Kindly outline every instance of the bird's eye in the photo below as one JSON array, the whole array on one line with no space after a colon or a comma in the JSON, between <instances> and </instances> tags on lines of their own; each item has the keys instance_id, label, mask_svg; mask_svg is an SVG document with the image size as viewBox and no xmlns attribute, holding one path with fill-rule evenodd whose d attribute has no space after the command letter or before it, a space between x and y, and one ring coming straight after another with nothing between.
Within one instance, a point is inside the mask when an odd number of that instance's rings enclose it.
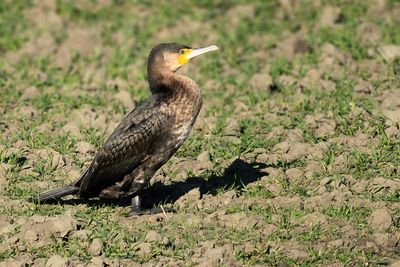
<instances>
[{"instance_id":1,"label":"bird's eye","mask_svg":"<svg viewBox=\"0 0 400 267\"><path fill-rule=\"evenodd\" d=\"M183 55L185 52L185 50L184 49L180 49L179 52L179 54Z\"/></svg>"}]
</instances>

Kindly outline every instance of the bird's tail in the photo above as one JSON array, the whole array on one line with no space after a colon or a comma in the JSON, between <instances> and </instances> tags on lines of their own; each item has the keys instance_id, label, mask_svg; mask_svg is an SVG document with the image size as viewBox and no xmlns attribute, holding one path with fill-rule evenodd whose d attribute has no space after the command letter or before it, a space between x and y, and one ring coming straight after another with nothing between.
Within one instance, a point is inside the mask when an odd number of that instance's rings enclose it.
<instances>
[{"instance_id":1,"label":"bird's tail","mask_svg":"<svg viewBox=\"0 0 400 267\"><path fill-rule=\"evenodd\" d=\"M77 193L80 191L80 187L70 186L65 186L63 187L39 193L37 196L34 196L29 199L31 201L37 203L49 201L56 201L65 196Z\"/></svg>"}]
</instances>

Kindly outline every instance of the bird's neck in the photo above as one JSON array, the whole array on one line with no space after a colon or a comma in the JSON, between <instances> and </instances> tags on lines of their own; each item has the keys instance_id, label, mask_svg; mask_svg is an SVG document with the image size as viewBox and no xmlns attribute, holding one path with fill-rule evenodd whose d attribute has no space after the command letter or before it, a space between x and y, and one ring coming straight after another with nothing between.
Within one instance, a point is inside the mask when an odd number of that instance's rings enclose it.
<instances>
[{"instance_id":1,"label":"bird's neck","mask_svg":"<svg viewBox=\"0 0 400 267\"><path fill-rule=\"evenodd\" d=\"M148 72L148 79L151 92L154 94L162 93L166 91L169 91L171 86L170 85L174 78L175 73L165 70L160 70L154 71L156 70L149 69Z\"/></svg>"},{"instance_id":2,"label":"bird's neck","mask_svg":"<svg viewBox=\"0 0 400 267\"><path fill-rule=\"evenodd\" d=\"M171 72L155 76L149 76L150 87L153 95L159 95L163 99L166 110L174 114L179 113L180 114L179 119L183 121L193 120L197 117L202 105L202 93L198 86L193 80L188 77Z\"/></svg>"},{"instance_id":3,"label":"bird's neck","mask_svg":"<svg viewBox=\"0 0 400 267\"><path fill-rule=\"evenodd\" d=\"M180 75L171 71L159 71L155 72L148 72L150 89L153 94L162 94L169 95L172 97L196 97L201 94L200 90L197 85L193 80L186 76Z\"/></svg>"}]
</instances>

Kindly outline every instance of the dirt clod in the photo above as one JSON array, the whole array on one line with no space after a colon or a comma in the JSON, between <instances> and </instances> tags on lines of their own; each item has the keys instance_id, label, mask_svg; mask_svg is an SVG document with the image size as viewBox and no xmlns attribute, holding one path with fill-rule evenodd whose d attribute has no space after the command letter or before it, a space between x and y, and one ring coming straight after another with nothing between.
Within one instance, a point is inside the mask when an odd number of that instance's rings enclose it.
<instances>
[{"instance_id":1,"label":"dirt clod","mask_svg":"<svg viewBox=\"0 0 400 267\"><path fill-rule=\"evenodd\" d=\"M329 26L334 26L339 19L341 12L340 8L335 7L331 6L325 6L323 10L320 19L320 26L324 27Z\"/></svg>"},{"instance_id":2,"label":"dirt clod","mask_svg":"<svg viewBox=\"0 0 400 267\"><path fill-rule=\"evenodd\" d=\"M204 151L198 155L197 160L201 162L209 162L210 160L210 153L208 151Z\"/></svg>"},{"instance_id":3,"label":"dirt clod","mask_svg":"<svg viewBox=\"0 0 400 267\"><path fill-rule=\"evenodd\" d=\"M354 88L354 90L356 93L363 94L370 94L372 92L373 88L371 84L371 83L368 82L364 80L360 80Z\"/></svg>"},{"instance_id":4,"label":"dirt clod","mask_svg":"<svg viewBox=\"0 0 400 267\"><path fill-rule=\"evenodd\" d=\"M131 94L127 91L125 90L121 90L116 94L114 95L114 99L119 103L123 105L127 110L130 110L134 108L134 102L133 102Z\"/></svg>"},{"instance_id":5,"label":"dirt clod","mask_svg":"<svg viewBox=\"0 0 400 267\"><path fill-rule=\"evenodd\" d=\"M260 91L269 92L272 85L273 85L273 81L269 74L265 73L257 73L259 74L255 74L250 80L250 86L256 90Z\"/></svg>"},{"instance_id":6,"label":"dirt clod","mask_svg":"<svg viewBox=\"0 0 400 267\"><path fill-rule=\"evenodd\" d=\"M162 238L160 234L157 231L151 230L149 231L148 231L145 237L146 242L150 242L148 243L154 242L158 240L161 240Z\"/></svg>"},{"instance_id":7,"label":"dirt clod","mask_svg":"<svg viewBox=\"0 0 400 267\"><path fill-rule=\"evenodd\" d=\"M63 257L59 255L55 255L51 257L46 261L45 267L67 267L69 262L68 259Z\"/></svg>"},{"instance_id":8,"label":"dirt clod","mask_svg":"<svg viewBox=\"0 0 400 267\"><path fill-rule=\"evenodd\" d=\"M382 56L387 62L391 62L395 59L400 57L400 46L392 45L387 45L380 47L380 49L379 50Z\"/></svg>"},{"instance_id":9,"label":"dirt clod","mask_svg":"<svg viewBox=\"0 0 400 267\"><path fill-rule=\"evenodd\" d=\"M95 147L91 144L87 142L83 141L81 141L77 143L76 148L78 153L82 154L86 154L95 152Z\"/></svg>"},{"instance_id":10,"label":"dirt clod","mask_svg":"<svg viewBox=\"0 0 400 267\"><path fill-rule=\"evenodd\" d=\"M68 37L61 45L58 50L55 58L55 62L58 66L63 68L67 68L71 62L74 54L78 53L82 56L88 56L94 52L96 47L99 47L100 41L99 43L99 38L98 33L90 29L86 29L78 28L79 29L74 29L70 31Z\"/></svg>"},{"instance_id":11,"label":"dirt clod","mask_svg":"<svg viewBox=\"0 0 400 267\"><path fill-rule=\"evenodd\" d=\"M226 124L226 126L224 130L224 134L228 140L232 141L233 142L237 142L241 139L239 139L241 129L236 119L232 118L228 118Z\"/></svg>"},{"instance_id":12,"label":"dirt clod","mask_svg":"<svg viewBox=\"0 0 400 267\"><path fill-rule=\"evenodd\" d=\"M90 245L89 250L89 251L92 255L97 256L101 254L103 249L103 243L100 238L95 238Z\"/></svg>"},{"instance_id":13,"label":"dirt clod","mask_svg":"<svg viewBox=\"0 0 400 267\"><path fill-rule=\"evenodd\" d=\"M108 266L110 265L106 264L105 263L103 256L96 256L98 257L93 257L88 265L88 267L101 267Z\"/></svg>"},{"instance_id":14,"label":"dirt clod","mask_svg":"<svg viewBox=\"0 0 400 267\"><path fill-rule=\"evenodd\" d=\"M369 224L374 231L379 232L386 232L392 225L393 221L392 216L390 212L387 208L383 208L381 209L377 209L373 211L368 220Z\"/></svg>"},{"instance_id":15,"label":"dirt clod","mask_svg":"<svg viewBox=\"0 0 400 267\"><path fill-rule=\"evenodd\" d=\"M136 249L138 254L143 257L144 256L150 253L151 251L151 244L149 243L141 243L137 245Z\"/></svg>"},{"instance_id":16,"label":"dirt clod","mask_svg":"<svg viewBox=\"0 0 400 267\"><path fill-rule=\"evenodd\" d=\"M30 99L35 97L39 94L39 90L35 86L31 86L31 87L26 88L23 93L21 97L21 100L25 100Z\"/></svg>"}]
</instances>

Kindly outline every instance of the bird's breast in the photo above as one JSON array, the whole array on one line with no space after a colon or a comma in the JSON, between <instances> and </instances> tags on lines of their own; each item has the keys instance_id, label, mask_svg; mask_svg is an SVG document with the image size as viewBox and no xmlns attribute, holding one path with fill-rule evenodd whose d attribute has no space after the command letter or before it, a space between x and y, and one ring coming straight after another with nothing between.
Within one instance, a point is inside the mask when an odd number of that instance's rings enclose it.
<instances>
[{"instance_id":1,"label":"bird's breast","mask_svg":"<svg viewBox=\"0 0 400 267\"><path fill-rule=\"evenodd\" d=\"M176 143L175 147L177 148L181 146L184 141L185 141L189 134L193 124L191 121L190 121L183 124L173 131L173 135L174 135L176 139Z\"/></svg>"}]
</instances>

